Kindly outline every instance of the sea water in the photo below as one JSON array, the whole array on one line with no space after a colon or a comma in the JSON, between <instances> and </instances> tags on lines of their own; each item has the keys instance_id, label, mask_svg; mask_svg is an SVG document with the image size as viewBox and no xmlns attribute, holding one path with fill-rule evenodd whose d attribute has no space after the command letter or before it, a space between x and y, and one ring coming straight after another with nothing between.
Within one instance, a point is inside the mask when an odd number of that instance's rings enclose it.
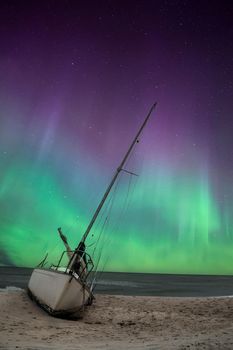
<instances>
[{"instance_id":1,"label":"sea water","mask_svg":"<svg viewBox=\"0 0 233 350\"><path fill-rule=\"evenodd\" d=\"M103 294L126 295L136 296L137 295L146 296L187 297L216 296L228 296L233 295L233 276L186 275L130 273L110 272L102 272L97 275L97 281L95 289L95 293ZM0 288L12 287L21 288L26 288L32 271L30 268L12 267L0 267Z\"/></svg>"}]
</instances>

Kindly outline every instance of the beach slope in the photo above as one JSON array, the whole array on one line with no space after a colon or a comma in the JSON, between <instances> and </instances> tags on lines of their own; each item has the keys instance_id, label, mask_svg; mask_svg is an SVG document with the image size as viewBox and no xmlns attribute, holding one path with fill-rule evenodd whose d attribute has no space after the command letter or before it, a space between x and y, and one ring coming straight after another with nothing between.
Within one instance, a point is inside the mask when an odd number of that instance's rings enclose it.
<instances>
[{"instance_id":1,"label":"beach slope","mask_svg":"<svg viewBox=\"0 0 233 350\"><path fill-rule=\"evenodd\" d=\"M0 290L0 349L65 349L69 350L74 349L174 349L233 349L233 298L229 297L215 298L177 298L97 295L94 304L86 310L82 319L76 321L53 318L48 315L31 301L24 290L9 288Z\"/></svg>"}]
</instances>

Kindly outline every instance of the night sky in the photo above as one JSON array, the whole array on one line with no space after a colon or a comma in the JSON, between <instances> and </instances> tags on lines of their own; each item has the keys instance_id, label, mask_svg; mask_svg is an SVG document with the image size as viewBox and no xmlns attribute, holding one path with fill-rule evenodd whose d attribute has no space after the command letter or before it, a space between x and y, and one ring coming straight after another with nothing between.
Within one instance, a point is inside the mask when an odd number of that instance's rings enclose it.
<instances>
[{"instance_id":1,"label":"night sky","mask_svg":"<svg viewBox=\"0 0 233 350\"><path fill-rule=\"evenodd\" d=\"M157 101L157 106L127 165L128 170L137 173L138 177L122 173L88 240L88 251L94 254L95 262L100 258L99 268L111 271L216 274L233 274L233 268L233 84L233 1L94 1L9 1L0 2L0 261L1 265L36 266L49 251L49 261L56 262L64 247L57 233L57 227L61 226L73 249L80 240L115 170L153 103Z\"/></svg>"}]
</instances>

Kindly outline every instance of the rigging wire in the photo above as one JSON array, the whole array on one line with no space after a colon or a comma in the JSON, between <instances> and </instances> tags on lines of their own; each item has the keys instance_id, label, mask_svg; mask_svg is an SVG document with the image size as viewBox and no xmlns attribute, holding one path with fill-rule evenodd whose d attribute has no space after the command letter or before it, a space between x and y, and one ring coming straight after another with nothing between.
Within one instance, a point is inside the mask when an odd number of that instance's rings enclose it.
<instances>
[{"instance_id":1,"label":"rigging wire","mask_svg":"<svg viewBox=\"0 0 233 350\"><path fill-rule=\"evenodd\" d=\"M94 257L96 249L99 242L101 238L102 234L103 231L107 220L110 212L111 212L112 207L116 191L118 183L117 183L113 193L104 210L104 211L101 216L100 221L99 221L97 226L100 226L101 221L103 218L103 214L105 214L107 212L104 222L101 227L100 232L98 236L97 243L96 241L95 247L92 254ZM97 229L98 228L94 229L97 230Z\"/></svg>"},{"instance_id":2,"label":"rigging wire","mask_svg":"<svg viewBox=\"0 0 233 350\"><path fill-rule=\"evenodd\" d=\"M106 216L101 228L95 247L93 251L94 257L95 255L98 244L100 247L99 252L95 266L94 275L92 281L92 287L95 288L97 275L97 273L100 277L102 273L98 270L97 272L103 251L103 248L107 243L110 244L110 237L113 235L108 235L104 237L104 233L109 226L110 221L110 217L112 210L116 197L116 191L119 185L119 183L122 177L122 172L119 177L115 186L113 194L108 204L105 208L104 213L108 212ZM117 232L120 226L120 222L122 222L122 218L126 216L125 215L129 207L132 197L132 195L130 199L130 194L132 187L133 189L132 194L135 188L136 182L132 185L133 183L132 178L133 174L130 174L128 183L127 190L123 205L119 215L111 230L113 232ZM125 165L128 167L128 165L133 156L134 152L132 152L129 157ZM109 259L109 255L103 265L102 271L103 272ZM98 226L103 217L103 212L100 219Z\"/></svg>"},{"instance_id":3,"label":"rigging wire","mask_svg":"<svg viewBox=\"0 0 233 350\"><path fill-rule=\"evenodd\" d=\"M120 180L121 174L119 178L120 179L118 179L114 189L113 195L111 198L111 204L109 207L109 209L107 217L106 217L103 225L102 230L100 234L101 236L99 242L103 244L100 245L99 243L100 247L99 252L95 266L95 270L93 271L94 273L91 284L93 288L98 273L98 276L100 272L98 270L99 264L101 260L102 255L104 246L111 243L111 235L105 235L104 237L104 234L109 226L110 221L111 213L114 203L116 199L116 192L120 182ZM103 270L105 267L107 262L106 262L103 267Z\"/></svg>"},{"instance_id":4,"label":"rigging wire","mask_svg":"<svg viewBox=\"0 0 233 350\"><path fill-rule=\"evenodd\" d=\"M94 249L93 253L95 256L95 252L97 248L97 244L104 240L104 233L106 230L109 224L109 221L113 206L115 201L116 195L116 191L118 187L120 179L119 178L116 184L114 189L113 194L109 202L108 209L108 213L105 219L100 232L99 234L98 241ZM102 242L102 248L100 248L100 252L102 251L103 247L103 246L105 242ZM101 258L97 258L98 261ZM109 238L108 236L107 238ZM106 242L106 239L105 240Z\"/></svg>"},{"instance_id":5,"label":"rigging wire","mask_svg":"<svg viewBox=\"0 0 233 350\"><path fill-rule=\"evenodd\" d=\"M115 184L114 190L113 193L110 194L110 198L106 201L107 205L106 203L104 207L103 206L102 213L100 215L99 219L96 220L95 229L93 230L98 232L98 229L102 221L104 214L108 212L109 208L110 207L113 200L114 200L114 196L118 185L119 183L119 178L118 178ZM94 234L93 232L92 237L94 237L95 233ZM102 231L102 228L101 229Z\"/></svg>"},{"instance_id":6,"label":"rigging wire","mask_svg":"<svg viewBox=\"0 0 233 350\"><path fill-rule=\"evenodd\" d=\"M102 254L103 250L103 247L107 244L107 240L109 240L108 244L110 244L110 240L109 237L113 236L111 235L107 235L105 240L103 243L101 248L100 249L99 255L96 263L96 267L94 273L94 275L92 281L92 288L94 289L96 285L97 275L100 277L98 278L100 278L105 269L107 262L109 261L110 255L107 256L102 268L101 271L97 271L98 269ZM117 223L118 225L117 230L119 229L120 223L119 225L120 220L127 210L129 202L129 196L131 187L132 179L132 175L131 175L129 180L127 192L124 202L125 203L121 212L118 218ZM115 228L110 231L116 232L116 227L117 225L115 223ZM105 229L109 224L109 221L110 220L106 221L106 225Z\"/></svg>"},{"instance_id":7,"label":"rigging wire","mask_svg":"<svg viewBox=\"0 0 233 350\"><path fill-rule=\"evenodd\" d=\"M120 224L122 221L122 219L125 215L129 207L129 205L133 197L129 195L134 192L136 185L136 180L134 183L132 179L133 174L130 174L126 195L122 209L116 221L113 225L113 227L111 231L116 233L119 230ZM110 239L108 238L113 236L109 234L105 239L105 240L99 253L99 257L98 258L94 275L92 284L94 289L95 288L94 284L96 283L97 275L98 273L99 279L102 274L100 271L97 271L99 265L103 250L103 246L107 244L107 240L109 241L108 244L110 244ZM104 271L107 263L110 257L111 256L108 256L101 270ZM106 223L105 230L109 223L109 219ZM130 158L127 163L127 166L132 156L131 154ZM118 185L120 180L119 178ZM132 191L130 190L133 189Z\"/></svg>"},{"instance_id":8,"label":"rigging wire","mask_svg":"<svg viewBox=\"0 0 233 350\"><path fill-rule=\"evenodd\" d=\"M91 289L93 292L96 287L97 283L96 277L98 273L98 279L100 280L104 272L106 266L109 260L110 256L109 254L106 259L104 265L103 263L103 267L101 271L95 271L94 277L92 281L91 288Z\"/></svg>"},{"instance_id":9,"label":"rigging wire","mask_svg":"<svg viewBox=\"0 0 233 350\"><path fill-rule=\"evenodd\" d=\"M92 254L94 257L97 246L101 239L107 223L109 219L109 217L111 213L115 198L116 194L116 191L119 184L119 179L118 179L115 186L114 190L110 199L104 212L107 212L107 214L101 228L96 244ZM102 220L103 216L103 214L101 217Z\"/></svg>"}]
</instances>

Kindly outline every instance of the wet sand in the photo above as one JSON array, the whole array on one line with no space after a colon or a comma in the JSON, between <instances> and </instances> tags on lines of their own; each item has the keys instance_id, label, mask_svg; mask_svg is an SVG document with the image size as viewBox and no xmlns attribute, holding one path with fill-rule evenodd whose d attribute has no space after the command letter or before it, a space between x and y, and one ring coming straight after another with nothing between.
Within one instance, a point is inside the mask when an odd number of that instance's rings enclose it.
<instances>
[{"instance_id":1,"label":"wet sand","mask_svg":"<svg viewBox=\"0 0 233 350\"><path fill-rule=\"evenodd\" d=\"M0 349L65 349L69 350L74 349L127 349L167 349L233 349L233 298L229 297L215 298L181 298L122 296L97 295L94 304L86 310L82 319L74 321L55 318L48 315L30 300L24 290L2 289L0 293Z\"/></svg>"}]
</instances>

